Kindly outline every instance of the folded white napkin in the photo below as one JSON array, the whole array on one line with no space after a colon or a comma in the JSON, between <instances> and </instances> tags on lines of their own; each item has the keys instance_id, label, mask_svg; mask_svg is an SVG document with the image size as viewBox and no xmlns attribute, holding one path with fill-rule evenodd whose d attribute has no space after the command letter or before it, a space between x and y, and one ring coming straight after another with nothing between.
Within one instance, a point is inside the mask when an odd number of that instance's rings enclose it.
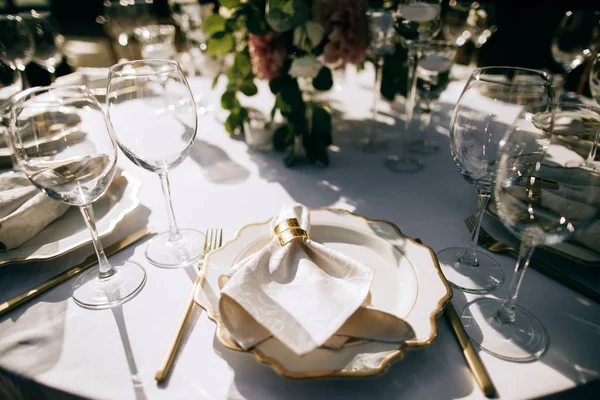
<instances>
[{"instance_id":1,"label":"folded white napkin","mask_svg":"<svg viewBox=\"0 0 600 400\"><path fill-rule=\"evenodd\" d=\"M273 335L298 355L305 354L329 342L334 347L345 340L342 336L385 341L401 342L414 336L414 332L408 323L394 315L373 308L368 305L369 293L375 270L308 238L297 238L282 246L275 236L264 248L236 264L228 273L220 277L221 292L219 302L219 310L224 324L233 339L244 349L248 349ZM298 204L286 208L272 221L272 229L289 218L296 218L301 228L308 232L310 228L308 208Z\"/></svg>"},{"instance_id":2,"label":"folded white napkin","mask_svg":"<svg viewBox=\"0 0 600 400\"><path fill-rule=\"evenodd\" d=\"M0 251L4 251L14 249L33 237L50 223L65 213L69 206L50 198L33 186L21 172L11 171L0 174Z\"/></svg>"}]
</instances>

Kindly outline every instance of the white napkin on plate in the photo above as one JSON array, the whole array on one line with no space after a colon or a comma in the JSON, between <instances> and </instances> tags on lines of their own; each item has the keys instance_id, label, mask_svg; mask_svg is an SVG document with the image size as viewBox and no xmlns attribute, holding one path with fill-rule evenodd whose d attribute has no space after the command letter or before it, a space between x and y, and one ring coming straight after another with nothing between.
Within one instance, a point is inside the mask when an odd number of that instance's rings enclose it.
<instances>
[{"instance_id":1,"label":"white napkin on plate","mask_svg":"<svg viewBox=\"0 0 600 400\"><path fill-rule=\"evenodd\" d=\"M233 339L244 349L248 349L273 335L298 355L305 354L329 342L334 347L349 337L386 341L400 342L414 337L414 332L407 322L393 315L369 306L369 293L375 270L336 251L310 239L296 238L282 247L275 236L264 248L241 261L219 279L221 290L219 302L219 311L224 324ZM309 210L299 203L285 208L272 222L272 228L289 218L297 218L301 228L308 232L310 228Z\"/></svg>"}]
</instances>

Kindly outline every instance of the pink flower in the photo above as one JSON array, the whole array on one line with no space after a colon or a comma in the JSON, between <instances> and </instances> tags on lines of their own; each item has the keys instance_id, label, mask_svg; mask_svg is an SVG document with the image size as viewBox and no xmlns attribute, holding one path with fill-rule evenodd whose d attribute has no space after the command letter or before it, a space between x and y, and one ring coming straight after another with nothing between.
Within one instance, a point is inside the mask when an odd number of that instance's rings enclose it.
<instances>
[{"instance_id":1,"label":"pink flower","mask_svg":"<svg viewBox=\"0 0 600 400\"><path fill-rule=\"evenodd\" d=\"M261 79L270 80L278 76L281 72L286 56L286 52L281 42L279 33L275 32L269 32L262 36L248 34L248 44L254 73Z\"/></svg>"},{"instance_id":2,"label":"pink flower","mask_svg":"<svg viewBox=\"0 0 600 400\"><path fill-rule=\"evenodd\" d=\"M362 0L337 0L337 6L331 15L330 23L332 27L331 32L328 37L328 42L324 49L324 58L326 63L341 66L348 63L353 64L358 64L364 61L368 44L368 25L364 5Z\"/></svg>"}]
</instances>

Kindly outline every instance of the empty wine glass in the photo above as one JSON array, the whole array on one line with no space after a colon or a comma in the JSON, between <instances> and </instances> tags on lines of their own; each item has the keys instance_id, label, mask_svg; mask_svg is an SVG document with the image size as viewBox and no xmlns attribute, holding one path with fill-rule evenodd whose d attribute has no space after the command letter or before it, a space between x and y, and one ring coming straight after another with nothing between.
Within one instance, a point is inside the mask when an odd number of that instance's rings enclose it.
<instances>
[{"instance_id":1,"label":"empty wine glass","mask_svg":"<svg viewBox=\"0 0 600 400\"><path fill-rule=\"evenodd\" d=\"M33 61L40 65L49 72L51 81L54 82L55 78L56 68L62 61L63 56L62 51L62 47L64 42L64 38L59 32L54 18L47 12L42 13L32 10L31 12L19 14L28 25L34 39L35 49L33 56Z\"/></svg>"},{"instance_id":2,"label":"empty wine glass","mask_svg":"<svg viewBox=\"0 0 600 400\"><path fill-rule=\"evenodd\" d=\"M380 92L383 66L384 56L393 52L396 38L394 14L390 9L369 9L366 14L368 19L370 39L368 51L369 55L374 58L375 80L373 91L373 98L372 123L369 128L367 136L358 140L357 145L359 149L365 152L375 152L381 150L385 147L385 143L378 138L378 128L377 124L378 108L378 102L381 96Z\"/></svg>"},{"instance_id":3,"label":"empty wine glass","mask_svg":"<svg viewBox=\"0 0 600 400\"><path fill-rule=\"evenodd\" d=\"M426 122L422 129L423 135L427 132L431 118L432 107L437 101L442 93L448 86L451 80L450 71L456 57L457 51L457 44L447 41L434 41L430 45L424 52L417 69L417 88L421 111L426 116ZM439 151L439 145L434 141L425 137L413 141L408 144L409 151L424 154L431 154Z\"/></svg>"},{"instance_id":4,"label":"empty wine glass","mask_svg":"<svg viewBox=\"0 0 600 400\"><path fill-rule=\"evenodd\" d=\"M0 147L4 147L7 145L7 141L6 137L9 126L10 109L14 95L18 94L22 89L22 81L19 72L14 65L9 64L2 61L5 57L4 51L4 47L0 44Z\"/></svg>"},{"instance_id":5,"label":"empty wine glass","mask_svg":"<svg viewBox=\"0 0 600 400\"><path fill-rule=\"evenodd\" d=\"M195 230L178 228L172 205L168 172L183 162L188 156L196 136L197 126L197 115L194 100L186 79L178 63L167 60L144 60L117 64L110 68L107 95L108 116L114 128L114 135L119 146L125 155L138 166L158 174L166 201L169 224L169 231L158 235L149 244L146 251L146 256L150 262L157 266L169 268L182 267L197 262L202 254L203 234Z\"/></svg>"},{"instance_id":6,"label":"empty wine glass","mask_svg":"<svg viewBox=\"0 0 600 400\"><path fill-rule=\"evenodd\" d=\"M79 278L73 297L76 303L87 308L105 308L123 303L136 295L143 286L146 276L144 269L131 261L120 265L111 265L107 259L97 232L92 203L104 194L116 174L117 148L109 133L111 127L100 105L90 91L82 86L33 87L18 95L12 107L10 137L17 164L34 186L53 199L71 205L79 207L91 234L92 242L98 257L99 271L90 270ZM81 133L78 140L70 140L66 137L78 129ZM63 118L65 114L75 115L79 118ZM64 140L53 140L62 135Z\"/></svg>"},{"instance_id":7,"label":"empty wine glass","mask_svg":"<svg viewBox=\"0 0 600 400\"><path fill-rule=\"evenodd\" d=\"M598 25L597 17L593 12L585 11L567 11L561 21L554 34L551 46L552 55L555 61L560 65L564 72L564 77L563 82L566 82L566 76L572 71L584 62L587 57L591 56L590 46L597 23Z\"/></svg>"},{"instance_id":8,"label":"empty wine glass","mask_svg":"<svg viewBox=\"0 0 600 400\"><path fill-rule=\"evenodd\" d=\"M590 90L595 100L600 104L600 54L597 54L594 60L593 66L589 76L589 80Z\"/></svg>"},{"instance_id":9,"label":"empty wine glass","mask_svg":"<svg viewBox=\"0 0 600 400\"><path fill-rule=\"evenodd\" d=\"M140 44L141 48L141 56L145 59L171 59L175 54L174 39L175 41L175 27L172 25L150 25L146 26L135 28L134 32L136 39Z\"/></svg>"},{"instance_id":10,"label":"empty wine glass","mask_svg":"<svg viewBox=\"0 0 600 400\"><path fill-rule=\"evenodd\" d=\"M408 128L412 120L416 97L417 69L423 50L441 30L441 0L398 0L398 32L408 50L408 71L405 131L404 136L408 135ZM385 166L395 172L415 172L424 167L422 160L405 154L405 149L403 144L399 154L389 155L385 161Z\"/></svg>"},{"instance_id":11,"label":"empty wine glass","mask_svg":"<svg viewBox=\"0 0 600 400\"><path fill-rule=\"evenodd\" d=\"M3 58L4 61L13 65L20 71L22 81L25 85L26 81L24 72L27 65L32 60L34 52L34 43L32 33L27 25L20 16L8 15L0 15L0 44L4 47Z\"/></svg>"},{"instance_id":12,"label":"empty wine glass","mask_svg":"<svg viewBox=\"0 0 600 400\"><path fill-rule=\"evenodd\" d=\"M585 159L579 160L574 158L569 162L577 164L567 164L566 167L577 167L591 169L596 169L595 159L597 154L598 142L600 139L600 116L593 112L597 108L595 103L587 101L583 98L578 101L568 100L557 102L554 116L554 135L556 140L567 142L567 146L573 151Z\"/></svg>"},{"instance_id":13,"label":"empty wine glass","mask_svg":"<svg viewBox=\"0 0 600 400\"><path fill-rule=\"evenodd\" d=\"M570 130L562 129L558 138L553 128L552 113L540 104L539 110L524 111L526 117L520 118L508 135L504 138L498 161L494 197L499 216L505 226L521 240L519 255L507 297L503 300L482 297L466 305L461 318L469 336L485 351L502 359L519 362L535 361L542 356L548 345L548 335L540 321L531 313L516 303L525 272L535 248L540 245L555 245L586 229L598 216L600 208L600 176L597 171L566 165L582 165L583 156L571 150L571 144L577 140L577 128L573 140L567 140ZM585 119L600 121L598 108L582 106L577 114L583 118L579 123L585 123ZM559 108L554 118L559 119L564 112ZM569 118L578 118L570 113ZM572 127L582 126L576 123Z\"/></svg>"},{"instance_id":14,"label":"empty wine glass","mask_svg":"<svg viewBox=\"0 0 600 400\"><path fill-rule=\"evenodd\" d=\"M469 18L471 11L478 3L471 0L451 0L443 14L443 25L442 29L446 40L453 42L458 46L462 46L471 39L472 33Z\"/></svg>"}]
</instances>

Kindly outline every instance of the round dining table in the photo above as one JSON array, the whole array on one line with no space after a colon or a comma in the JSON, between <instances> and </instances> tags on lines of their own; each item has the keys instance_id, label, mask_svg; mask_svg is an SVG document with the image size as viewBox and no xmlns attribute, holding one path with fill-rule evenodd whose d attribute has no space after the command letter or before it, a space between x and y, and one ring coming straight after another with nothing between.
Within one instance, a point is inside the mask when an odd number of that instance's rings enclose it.
<instances>
[{"instance_id":1,"label":"round dining table","mask_svg":"<svg viewBox=\"0 0 600 400\"><path fill-rule=\"evenodd\" d=\"M114 262L133 260L144 267L148 276L145 286L135 298L119 306L101 311L81 308L72 300L74 278L0 317L0 398L101 399L476 399L485 398L466 363L460 346L443 316L437 317L438 335L431 345L408 352L380 376L355 378L290 379L281 376L268 365L258 362L251 354L225 349L215 337L215 325L201 308L195 305L168 379L159 384L153 379L179 322L196 275L194 268L165 269L153 266L144 257L149 236L109 258ZM216 105L199 117L196 141L188 158L170 174L174 210L180 227L203 230L222 228L225 241L232 239L239 228L250 223L267 221L287 202L298 202L313 208L342 208L371 219L385 220L397 225L405 235L419 239L435 251L448 247L466 245L471 236L463 221L476 210L477 190L462 178L451 157L448 136L451 115L465 81L453 81L441 97L429 125L421 130L419 118L405 131L401 101L383 104L377 125L389 148L379 153L362 153L354 144L371 127L370 110L373 73L369 68L359 73L349 73L342 85L321 96L328 99L333 114L334 144L329 148L330 164L327 168L300 162L291 168L284 166L282 152L250 150L242 138L228 135L222 125L226 114ZM518 302L540 318L550 337L549 349L537 362L509 363L482 351L478 352L502 399L584 397L598 394L600 371L600 305L531 268L525 276ZM119 167L141 181L140 206L126 216L104 240L106 244L148 225L154 234L167 230L167 214L158 176L136 166L120 154ZM55 259L0 266L0 303L7 300L81 261L93 252L88 245ZM403 143L422 134L441 145L438 154L421 156L426 166L417 173L394 173L383 166L388 154L403 152ZM536 255L596 290L600 290L600 268L575 263L541 251ZM189 79L193 93L205 104L219 102L219 86L211 92L209 78L195 77ZM503 298L516 261L513 256L488 253L500 264L508 281L498 290L485 296ZM495 218L484 216L485 229L515 246L516 241ZM268 111L274 99L263 87L257 96L243 101ZM451 301L459 314L465 303L478 297L455 290Z\"/></svg>"}]
</instances>

